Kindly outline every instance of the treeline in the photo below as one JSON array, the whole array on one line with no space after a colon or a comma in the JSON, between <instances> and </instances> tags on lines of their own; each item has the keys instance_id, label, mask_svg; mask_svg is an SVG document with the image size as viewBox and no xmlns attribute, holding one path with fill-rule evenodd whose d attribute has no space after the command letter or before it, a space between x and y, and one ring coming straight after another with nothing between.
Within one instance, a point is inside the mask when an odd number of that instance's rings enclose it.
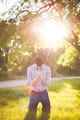
<instances>
[{"instance_id":1,"label":"treeline","mask_svg":"<svg viewBox=\"0 0 80 120\"><path fill-rule=\"evenodd\" d=\"M25 55L24 56L20 61L15 61L15 63L14 64L8 63L6 65L6 56L4 56L2 55L4 54L0 54L1 55L3 56L1 56L0 57L0 81L1 79L5 79L5 78L9 80L10 79L15 79L17 75L18 76L26 76L27 67L31 65L32 64L34 64L34 59L36 55L40 55L43 56L44 60L44 64L48 65L49 67L50 65L52 76L52 77L67 76L73 76L80 75L80 63L79 56L75 54L74 58L74 60L72 55L71 58L68 59L68 57L65 61L65 57L67 57L63 55L65 55L65 51L68 50L66 49L64 47L62 48L57 49L57 51L56 51L52 48L42 48L35 50L37 51L33 50L30 56L29 54ZM65 66L62 61L60 61L64 58L64 62L66 62ZM69 55L70 57L71 50L69 54L67 54L67 56ZM74 53L73 49L72 52L73 53ZM14 69L10 69L10 67L12 68ZM72 63L73 61L75 63ZM76 55L76 60L75 58ZM68 49L69 50L69 47ZM62 59L61 58L62 56ZM72 64L72 67L71 65Z\"/></svg>"}]
</instances>

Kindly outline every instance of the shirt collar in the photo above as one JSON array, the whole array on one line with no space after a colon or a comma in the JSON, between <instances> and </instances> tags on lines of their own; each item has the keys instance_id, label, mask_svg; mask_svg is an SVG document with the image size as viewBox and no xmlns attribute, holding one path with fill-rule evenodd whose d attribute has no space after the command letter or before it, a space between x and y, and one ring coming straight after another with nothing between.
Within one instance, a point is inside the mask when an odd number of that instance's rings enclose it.
<instances>
[{"instance_id":1,"label":"shirt collar","mask_svg":"<svg viewBox=\"0 0 80 120\"><path fill-rule=\"evenodd\" d=\"M35 67L34 65L35 69L37 69L37 65L35 64L34 63ZM41 70L43 70L43 65L42 63Z\"/></svg>"}]
</instances>

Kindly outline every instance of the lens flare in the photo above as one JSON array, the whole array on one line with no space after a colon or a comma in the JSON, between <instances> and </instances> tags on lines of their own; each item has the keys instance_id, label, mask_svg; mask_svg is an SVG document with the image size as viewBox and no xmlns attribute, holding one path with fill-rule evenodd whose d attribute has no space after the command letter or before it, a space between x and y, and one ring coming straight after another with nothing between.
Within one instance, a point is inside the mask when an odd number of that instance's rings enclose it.
<instances>
[{"instance_id":1,"label":"lens flare","mask_svg":"<svg viewBox=\"0 0 80 120\"><path fill-rule=\"evenodd\" d=\"M66 24L59 22L49 20L44 22L43 22L39 25L41 26L38 26L39 31L40 35L45 41L47 44L54 45L52 44L57 45L64 41L64 36L65 38L68 34L68 28L67 24Z\"/></svg>"}]
</instances>

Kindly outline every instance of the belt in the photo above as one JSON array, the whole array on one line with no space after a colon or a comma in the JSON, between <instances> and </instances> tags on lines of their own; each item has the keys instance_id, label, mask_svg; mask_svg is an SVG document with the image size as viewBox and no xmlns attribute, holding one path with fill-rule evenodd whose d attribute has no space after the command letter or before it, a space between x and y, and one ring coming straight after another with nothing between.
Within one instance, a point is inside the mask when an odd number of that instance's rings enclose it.
<instances>
[{"instance_id":1,"label":"belt","mask_svg":"<svg viewBox=\"0 0 80 120\"><path fill-rule=\"evenodd\" d=\"M40 92L32 90L31 93L36 95L40 95L46 92L47 92L47 90L41 91Z\"/></svg>"}]
</instances>

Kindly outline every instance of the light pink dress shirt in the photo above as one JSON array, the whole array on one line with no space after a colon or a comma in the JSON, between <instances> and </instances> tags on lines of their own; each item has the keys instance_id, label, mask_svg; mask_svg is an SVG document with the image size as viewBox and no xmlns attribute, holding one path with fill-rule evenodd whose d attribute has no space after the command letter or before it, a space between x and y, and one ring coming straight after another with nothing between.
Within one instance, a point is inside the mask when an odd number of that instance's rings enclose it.
<instances>
[{"instance_id":1,"label":"light pink dress shirt","mask_svg":"<svg viewBox=\"0 0 80 120\"><path fill-rule=\"evenodd\" d=\"M50 83L51 79L51 71L49 67L47 65L43 64L42 63L41 69L38 69L36 64L34 64L30 66L27 68L27 84L31 86L31 90L37 91L40 92L38 91L43 91L47 89L47 87ZM32 86L32 81L35 79L38 72L40 72L43 78L47 83L47 85L44 85L42 84L40 78L38 81L36 85L34 86Z\"/></svg>"}]
</instances>

